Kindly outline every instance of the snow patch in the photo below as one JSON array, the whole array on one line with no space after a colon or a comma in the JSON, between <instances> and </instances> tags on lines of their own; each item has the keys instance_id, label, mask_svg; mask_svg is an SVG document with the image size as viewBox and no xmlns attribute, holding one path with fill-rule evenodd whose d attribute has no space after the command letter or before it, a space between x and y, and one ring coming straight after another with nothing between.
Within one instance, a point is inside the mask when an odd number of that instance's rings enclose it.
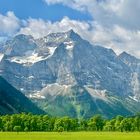
<instances>
[{"instance_id":1,"label":"snow patch","mask_svg":"<svg viewBox=\"0 0 140 140\"><path fill-rule=\"evenodd\" d=\"M67 42L64 42L65 46L66 44L66 49L68 50L72 50L74 46L73 42L71 41Z\"/></svg>"},{"instance_id":2,"label":"snow patch","mask_svg":"<svg viewBox=\"0 0 140 140\"><path fill-rule=\"evenodd\" d=\"M45 99L46 97L42 95L41 96L39 92L38 92L34 94L29 94L29 98L36 99Z\"/></svg>"},{"instance_id":3,"label":"snow patch","mask_svg":"<svg viewBox=\"0 0 140 140\"><path fill-rule=\"evenodd\" d=\"M112 68L111 67L107 67L108 70L112 70Z\"/></svg>"},{"instance_id":4,"label":"snow patch","mask_svg":"<svg viewBox=\"0 0 140 140\"><path fill-rule=\"evenodd\" d=\"M34 76L29 76L28 79L34 79Z\"/></svg>"},{"instance_id":5,"label":"snow patch","mask_svg":"<svg viewBox=\"0 0 140 140\"><path fill-rule=\"evenodd\" d=\"M24 88L20 88L20 91L24 91Z\"/></svg>"},{"instance_id":6,"label":"snow patch","mask_svg":"<svg viewBox=\"0 0 140 140\"><path fill-rule=\"evenodd\" d=\"M48 47L50 55L47 57L51 57L54 53L57 47Z\"/></svg>"},{"instance_id":7,"label":"snow patch","mask_svg":"<svg viewBox=\"0 0 140 140\"><path fill-rule=\"evenodd\" d=\"M134 97L132 98L136 99L140 98L140 92L139 94L140 88L139 77L138 72L137 74L136 72L132 74L132 80L131 85L133 89Z\"/></svg>"},{"instance_id":8,"label":"snow patch","mask_svg":"<svg viewBox=\"0 0 140 140\"><path fill-rule=\"evenodd\" d=\"M134 101L139 102L137 98L138 97L133 96L129 96L129 98L133 99Z\"/></svg>"},{"instance_id":9,"label":"snow patch","mask_svg":"<svg viewBox=\"0 0 140 140\"><path fill-rule=\"evenodd\" d=\"M5 55L0 53L0 63L3 58L4 56Z\"/></svg>"},{"instance_id":10,"label":"snow patch","mask_svg":"<svg viewBox=\"0 0 140 140\"><path fill-rule=\"evenodd\" d=\"M32 53L32 55L30 56L24 56L20 57L20 56L10 58L10 61L13 62L20 64L24 64L24 66L32 65L33 64L43 60L46 60L48 57L39 56L38 53Z\"/></svg>"}]
</instances>

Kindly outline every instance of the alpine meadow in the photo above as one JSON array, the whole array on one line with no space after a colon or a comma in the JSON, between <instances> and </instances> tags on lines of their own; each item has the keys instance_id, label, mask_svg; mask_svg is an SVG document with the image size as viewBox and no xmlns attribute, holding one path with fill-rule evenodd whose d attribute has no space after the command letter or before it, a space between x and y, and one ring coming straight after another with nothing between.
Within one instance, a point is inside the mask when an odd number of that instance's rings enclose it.
<instances>
[{"instance_id":1,"label":"alpine meadow","mask_svg":"<svg viewBox=\"0 0 140 140\"><path fill-rule=\"evenodd\" d=\"M29 0L25 0L21 1L17 0L0 0L0 140L68 140L136 140L140 140L140 20L139 16L140 10L140 1L136 0Z\"/></svg>"}]
</instances>

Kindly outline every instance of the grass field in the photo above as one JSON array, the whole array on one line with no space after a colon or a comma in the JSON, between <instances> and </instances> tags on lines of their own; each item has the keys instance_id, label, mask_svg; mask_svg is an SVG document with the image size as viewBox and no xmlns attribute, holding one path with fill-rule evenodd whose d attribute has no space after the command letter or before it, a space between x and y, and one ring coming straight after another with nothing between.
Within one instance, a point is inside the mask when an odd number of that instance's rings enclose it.
<instances>
[{"instance_id":1,"label":"grass field","mask_svg":"<svg viewBox=\"0 0 140 140\"><path fill-rule=\"evenodd\" d=\"M16 133L10 132L12 133L2 132L0 134L0 140L140 140L140 133L127 133L111 132L71 132L55 133L51 132L53 133L34 132L30 132L24 133L19 132L18 134Z\"/></svg>"}]
</instances>

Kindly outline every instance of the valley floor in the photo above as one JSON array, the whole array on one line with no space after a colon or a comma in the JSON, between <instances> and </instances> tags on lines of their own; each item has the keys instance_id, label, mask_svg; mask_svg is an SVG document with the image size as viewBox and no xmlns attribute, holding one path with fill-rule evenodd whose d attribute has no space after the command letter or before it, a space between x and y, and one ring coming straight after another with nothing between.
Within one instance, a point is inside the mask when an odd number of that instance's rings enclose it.
<instances>
[{"instance_id":1,"label":"valley floor","mask_svg":"<svg viewBox=\"0 0 140 140\"><path fill-rule=\"evenodd\" d=\"M57 133L52 132L48 133L49 132L21 132L17 133L13 132L0 132L0 140L140 140L140 133L130 133L112 132L64 132L60 133L56 132Z\"/></svg>"}]
</instances>

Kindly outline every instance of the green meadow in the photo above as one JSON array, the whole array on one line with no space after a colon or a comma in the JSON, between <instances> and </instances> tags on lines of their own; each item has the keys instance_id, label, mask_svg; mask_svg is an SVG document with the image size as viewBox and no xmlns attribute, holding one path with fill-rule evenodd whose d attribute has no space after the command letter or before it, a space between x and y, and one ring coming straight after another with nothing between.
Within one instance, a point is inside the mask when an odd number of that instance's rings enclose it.
<instances>
[{"instance_id":1,"label":"green meadow","mask_svg":"<svg viewBox=\"0 0 140 140\"><path fill-rule=\"evenodd\" d=\"M134 133L110 132L64 132L60 133L56 132L18 132L20 133L12 132L1 132L0 135L0 140L140 140L140 133L136 132Z\"/></svg>"}]
</instances>

